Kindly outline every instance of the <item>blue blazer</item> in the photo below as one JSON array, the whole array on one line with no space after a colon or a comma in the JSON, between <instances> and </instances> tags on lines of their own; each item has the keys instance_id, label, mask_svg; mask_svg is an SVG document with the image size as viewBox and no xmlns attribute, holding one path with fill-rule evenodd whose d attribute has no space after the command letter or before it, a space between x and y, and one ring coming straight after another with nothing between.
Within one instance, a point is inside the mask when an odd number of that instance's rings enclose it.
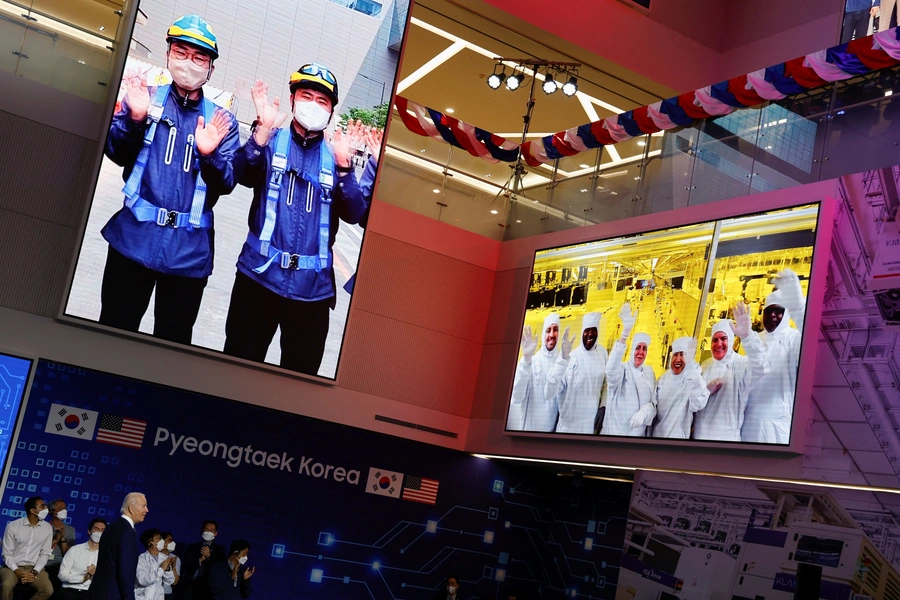
<instances>
[{"instance_id":1,"label":"blue blazer","mask_svg":"<svg viewBox=\"0 0 900 600\"><path fill-rule=\"evenodd\" d=\"M110 524L101 536L95 575L88 591L88 600L135 600L134 594L137 564L139 555L139 545L136 531L124 517L120 517Z\"/></svg>"}]
</instances>

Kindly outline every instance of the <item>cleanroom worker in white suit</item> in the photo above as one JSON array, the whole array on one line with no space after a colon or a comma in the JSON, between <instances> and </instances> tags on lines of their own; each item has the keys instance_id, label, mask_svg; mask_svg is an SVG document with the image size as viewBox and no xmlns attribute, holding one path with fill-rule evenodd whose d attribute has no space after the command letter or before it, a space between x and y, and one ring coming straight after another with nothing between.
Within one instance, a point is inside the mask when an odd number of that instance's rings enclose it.
<instances>
[{"instance_id":1,"label":"cleanroom worker in white suit","mask_svg":"<svg viewBox=\"0 0 900 600\"><path fill-rule=\"evenodd\" d=\"M806 303L798 277L791 269L785 269L775 279L775 290L767 297L763 313L763 326L765 330L760 336L764 344L770 371L756 383L750 392L740 439L745 442L789 444L792 415L799 361L799 357ZM797 330L790 326L791 319L796 324Z\"/></svg>"},{"instance_id":2,"label":"cleanroom worker in white suit","mask_svg":"<svg viewBox=\"0 0 900 600\"><path fill-rule=\"evenodd\" d=\"M524 328L521 344L523 355L517 366L513 386L510 410L506 429L531 431L552 432L556 425L558 414L557 396L546 397L545 392L547 377L560 352L558 345L560 317L558 313L551 313L545 318L541 334L541 349L535 354L538 341L534 335L530 326Z\"/></svg>"},{"instance_id":3,"label":"cleanroom worker in white suit","mask_svg":"<svg viewBox=\"0 0 900 600\"><path fill-rule=\"evenodd\" d=\"M584 316L582 324L581 346L571 351L574 339L569 337L569 329L566 329L560 342L560 355L548 374L544 397L558 397L559 418L556 428L556 433L571 433L592 434L599 404L602 387L605 376L608 356L606 349L598 343L600 334L601 314L596 312L590 312Z\"/></svg>"},{"instance_id":4,"label":"cleanroom worker in white suit","mask_svg":"<svg viewBox=\"0 0 900 600\"><path fill-rule=\"evenodd\" d=\"M693 424L693 438L702 440L741 441L741 429L750 392L755 383L770 371L764 346L758 334L752 331L749 312L745 304L740 301L734 308L735 323L727 319L718 321L712 328L711 343L712 356L703 362L701 370L710 394L706 407L695 414ZM735 336L740 338L746 357L734 352L733 345Z\"/></svg>"},{"instance_id":5,"label":"cleanroom worker in white suit","mask_svg":"<svg viewBox=\"0 0 900 600\"><path fill-rule=\"evenodd\" d=\"M620 310L619 316L623 323L621 336L615 343L607 363L607 392L606 409L600 434L607 435L641 437L645 436L647 427L652 421L655 410L647 417L645 413L640 411L645 407L650 406L656 385L655 373L649 365L644 364L651 338L648 334L640 332L634 334L632 341L632 352L627 361L623 361L627 347L627 340L633 329L637 316L637 311L631 312L630 306L627 302Z\"/></svg>"},{"instance_id":6,"label":"cleanroom worker in white suit","mask_svg":"<svg viewBox=\"0 0 900 600\"><path fill-rule=\"evenodd\" d=\"M660 377L651 407L645 407L645 412L655 411L658 421L653 427L652 437L683 439L687 439L690 433L693 414L706 406L710 393L703 378L699 364L693 359L696 348L696 342L692 337L678 337L672 344L671 368Z\"/></svg>"}]
</instances>

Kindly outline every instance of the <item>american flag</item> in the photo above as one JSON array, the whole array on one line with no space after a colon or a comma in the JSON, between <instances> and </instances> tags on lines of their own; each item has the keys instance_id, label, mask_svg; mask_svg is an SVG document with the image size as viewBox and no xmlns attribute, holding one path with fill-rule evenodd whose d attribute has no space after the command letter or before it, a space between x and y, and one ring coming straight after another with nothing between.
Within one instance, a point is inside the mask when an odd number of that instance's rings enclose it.
<instances>
[{"instance_id":1,"label":"american flag","mask_svg":"<svg viewBox=\"0 0 900 600\"><path fill-rule=\"evenodd\" d=\"M407 475L404 481L402 493L402 498L408 500L433 505L436 503L439 481L426 478Z\"/></svg>"},{"instance_id":2,"label":"american flag","mask_svg":"<svg viewBox=\"0 0 900 600\"><path fill-rule=\"evenodd\" d=\"M96 439L99 442L122 446L139 449L141 448L147 422L129 418L107 414L104 414L101 419Z\"/></svg>"}]
</instances>

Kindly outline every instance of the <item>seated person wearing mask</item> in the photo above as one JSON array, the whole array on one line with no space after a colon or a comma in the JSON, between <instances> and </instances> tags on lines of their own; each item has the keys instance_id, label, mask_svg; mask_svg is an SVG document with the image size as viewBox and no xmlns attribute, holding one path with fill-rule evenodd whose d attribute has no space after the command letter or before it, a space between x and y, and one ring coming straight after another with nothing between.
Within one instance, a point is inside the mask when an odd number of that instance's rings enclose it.
<instances>
[{"instance_id":1,"label":"seated person wearing mask","mask_svg":"<svg viewBox=\"0 0 900 600\"><path fill-rule=\"evenodd\" d=\"M96 567L100 539L107 526L105 519L96 518L90 521L88 528L89 537L87 542L73 546L63 557L59 573L62 588L53 595L63 600L86 600Z\"/></svg>"},{"instance_id":2,"label":"seated person wearing mask","mask_svg":"<svg viewBox=\"0 0 900 600\"><path fill-rule=\"evenodd\" d=\"M433 600L459 600L462 598L459 594L459 579L455 576L452 575L447 577L444 587L438 593L433 596Z\"/></svg>"}]
</instances>

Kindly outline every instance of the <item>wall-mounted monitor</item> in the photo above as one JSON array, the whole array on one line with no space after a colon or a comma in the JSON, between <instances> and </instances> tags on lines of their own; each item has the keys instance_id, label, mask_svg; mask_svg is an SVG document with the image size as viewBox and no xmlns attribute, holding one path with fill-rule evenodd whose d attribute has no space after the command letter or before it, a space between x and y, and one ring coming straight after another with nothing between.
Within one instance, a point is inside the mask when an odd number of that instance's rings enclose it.
<instances>
[{"instance_id":1,"label":"wall-mounted monitor","mask_svg":"<svg viewBox=\"0 0 900 600\"><path fill-rule=\"evenodd\" d=\"M7 473L7 461L9 457L12 443L16 433L20 413L29 384L32 365L32 360L0 352L0 468L2 468L4 490Z\"/></svg>"},{"instance_id":2,"label":"wall-mounted monitor","mask_svg":"<svg viewBox=\"0 0 900 600\"><path fill-rule=\"evenodd\" d=\"M123 76L103 146L103 156L74 274L62 315L104 327L324 379L335 379L381 148L379 130L386 126L410 0L351 2L343 0L261 0L253 4L143 0L127 48Z\"/></svg>"},{"instance_id":3,"label":"wall-mounted monitor","mask_svg":"<svg viewBox=\"0 0 900 600\"><path fill-rule=\"evenodd\" d=\"M506 431L608 438L789 445L803 342L808 291L813 277L813 257L820 224L820 202L735 216L536 251L533 271L558 270L585 264L589 269L588 285L618 275L616 286L594 290L584 303L534 307L526 310L506 426Z\"/></svg>"}]
</instances>

